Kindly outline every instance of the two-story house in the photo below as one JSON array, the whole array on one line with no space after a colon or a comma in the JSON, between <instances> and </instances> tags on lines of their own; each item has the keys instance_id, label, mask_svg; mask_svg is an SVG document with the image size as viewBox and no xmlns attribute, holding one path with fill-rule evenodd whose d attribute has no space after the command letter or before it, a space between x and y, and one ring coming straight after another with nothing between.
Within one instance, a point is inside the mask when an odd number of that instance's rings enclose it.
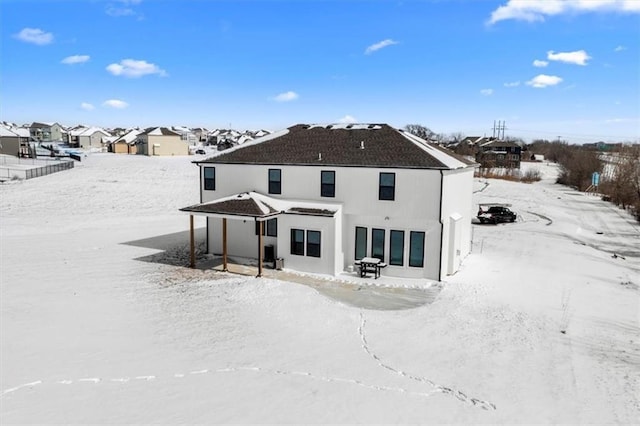
<instances>
[{"instance_id":1,"label":"two-story house","mask_svg":"<svg viewBox=\"0 0 640 426\"><path fill-rule=\"evenodd\" d=\"M407 132L382 124L341 124L325 126L300 124L233 148L216 157L194 162L200 169L200 204L180 209L193 215L206 215L207 253L263 259L266 247L274 256L283 260L285 268L312 273L337 275L364 257L379 258L388 265L382 274L396 277L439 279L458 270L462 258L470 252L471 240L472 194L474 163L466 161Z\"/></svg>"},{"instance_id":2,"label":"two-story house","mask_svg":"<svg viewBox=\"0 0 640 426\"><path fill-rule=\"evenodd\" d=\"M33 122L30 127L30 135L31 139L41 142L61 142L65 140L63 137L63 128L57 123L49 123Z\"/></svg>"},{"instance_id":3,"label":"two-story house","mask_svg":"<svg viewBox=\"0 0 640 426\"><path fill-rule=\"evenodd\" d=\"M139 134L137 140L137 154L152 156L162 156L185 155L189 155L189 141L183 140L180 134L165 127L153 127L147 129Z\"/></svg>"},{"instance_id":4,"label":"two-story house","mask_svg":"<svg viewBox=\"0 0 640 426\"><path fill-rule=\"evenodd\" d=\"M479 144L477 153L476 154L476 161L484 168L505 168L518 169L520 168L522 147L516 143L508 141L498 140L492 140L490 141Z\"/></svg>"},{"instance_id":5,"label":"two-story house","mask_svg":"<svg viewBox=\"0 0 640 426\"><path fill-rule=\"evenodd\" d=\"M106 141L111 135L104 129L97 127L92 127L88 128L84 127L79 127L68 131L69 139L69 144L73 147L88 149L101 149L104 145Z\"/></svg>"}]
</instances>

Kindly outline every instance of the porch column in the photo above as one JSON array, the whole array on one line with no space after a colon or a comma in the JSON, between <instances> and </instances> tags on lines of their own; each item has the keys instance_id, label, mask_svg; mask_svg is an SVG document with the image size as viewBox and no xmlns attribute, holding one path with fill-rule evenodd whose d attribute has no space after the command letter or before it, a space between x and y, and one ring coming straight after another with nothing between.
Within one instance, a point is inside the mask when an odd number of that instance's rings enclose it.
<instances>
[{"instance_id":1,"label":"porch column","mask_svg":"<svg viewBox=\"0 0 640 426\"><path fill-rule=\"evenodd\" d=\"M194 227L194 216L190 214L190 266L191 268L195 268L195 248Z\"/></svg>"},{"instance_id":2,"label":"porch column","mask_svg":"<svg viewBox=\"0 0 640 426\"><path fill-rule=\"evenodd\" d=\"M222 234L223 242L222 240L223 246L223 270L224 272L228 271L227 258L227 219L223 217L222 222Z\"/></svg>"},{"instance_id":3,"label":"porch column","mask_svg":"<svg viewBox=\"0 0 640 426\"><path fill-rule=\"evenodd\" d=\"M264 224L263 221L259 221L258 244L259 242L259 252L258 261L259 259L258 268L258 273L257 277L262 277L263 257L263 238L262 240L263 228Z\"/></svg>"}]
</instances>

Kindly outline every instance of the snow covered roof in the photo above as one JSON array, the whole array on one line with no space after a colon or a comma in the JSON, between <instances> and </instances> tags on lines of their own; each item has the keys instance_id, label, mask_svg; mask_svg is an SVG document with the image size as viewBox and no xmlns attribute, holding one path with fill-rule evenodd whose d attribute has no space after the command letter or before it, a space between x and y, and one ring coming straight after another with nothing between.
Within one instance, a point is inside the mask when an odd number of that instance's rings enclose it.
<instances>
[{"instance_id":1,"label":"snow covered roof","mask_svg":"<svg viewBox=\"0 0 640 426\"><path fill-rule=\"evenodd\" d=\"M150 135L155 136L181 136L177 133L165 127L153 127L145 130L142 134Z\"/></svg>"},{"instance_id":2,"label":"snow covered roof","mask_svg":"<svg viewBox=\"0 0 640 426\"><path fill-rule=\"evenodd\" d=\"M258 219L265 219L280 214L292 214L322 216L332 216L340 209L340 205L334 204L292 200L285 200L273 198L266 195L255 192L245 192L225 197L209 202L191 206L180 209L181 211L193 213L199 213L207 215L252 217Z\"/></svg>"},{"instance_id":3,"label":"snow covered roof","mask_svg":"<svg viewBox=\"0 0 640 426\"><path fill-rule=\"evenodd\" d=\"M340 166L445 169L456 169L470 167L469 162L463 161L453 154L433 146L426 141L411 134L391 127L385 124L351 124L313 125L299 124L289 128L245 143L230 149L218 156L201 161L200 163L245 164L296 165Z\"/></svg>"},{"instance_id":4,"label":"snow covered roof","mask_svg":"<svg viewBox=\"0 0 640 426\"><path fill-rule=\"evenodd\" d=\"M16 132L4 126L0 126L0 136L5 137L17 137L18 135Z\"/></svg>"},{"instance_id":5,"label":"snow covered roof","mask_svg":"<svg viewBox=\"0 0 640 426\"><path fill-rule=\"evenodd\" d=\"M481 147L521 147L517 143L509 141L499 140L491 140L480 144Z\"/></svg>"},{"instance_id":6,"label":"snow covered roof","mask_svg":"<svg viewBox=\"0 0 640 426\"><path fill-rule=\"evenodd\" d=\"M125 134L121 136L113 141L115 143L119 143L121 142L129 144L133 144L136 140L139 134L142 133L141 131L136 129L132 129Z\"/></svg>"}]
</instances>

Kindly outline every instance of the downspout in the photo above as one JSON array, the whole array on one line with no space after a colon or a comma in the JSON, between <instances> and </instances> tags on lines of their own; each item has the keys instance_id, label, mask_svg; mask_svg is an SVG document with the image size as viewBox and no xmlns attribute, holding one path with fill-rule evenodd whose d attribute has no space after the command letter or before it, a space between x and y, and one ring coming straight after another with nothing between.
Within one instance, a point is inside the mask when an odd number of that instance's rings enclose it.
<instances>
[{"instance_id":1,"label":"downspout","mask_svg":"<svg viewBox=\"0 0 640 426\"><path fill-rule=\"evenodd\" d=\"M200 204L202 204L203 200L203 168L198 163L199 171L199 194ZM210 253L209 248L209 217L205 215L206 227L206 253L208 254Z\"/></svg>"},{"instance_id":2,"label":"downspout","mask_svg":"<svg viewBox=\"0 0 640 426\"><path fill-rule=\"evenodd\" d=\"M444 182L444 174L442 169L440 170L441 178L440 192L439 209L439 219L441 227L441 241L440 245L439 266L438 281L441 281L442 275L442 256L444 241L444 225L442 217L443 192Z\"/></svg>"}]
</instances>

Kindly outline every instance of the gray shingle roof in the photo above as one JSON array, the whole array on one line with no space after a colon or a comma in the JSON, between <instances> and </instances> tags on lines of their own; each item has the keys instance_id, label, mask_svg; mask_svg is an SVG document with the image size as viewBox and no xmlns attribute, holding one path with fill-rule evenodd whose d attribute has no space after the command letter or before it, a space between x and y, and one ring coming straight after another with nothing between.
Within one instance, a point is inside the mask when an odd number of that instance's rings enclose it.
<instances>
[{"instance_id":1,"label":"gray shingle roof","mask_svg":"<svg viewBox=\"0 0 640 426\"><path fill-rule=\"evenodd\" d=\"M234 215L254 217L262 217L278 212L270 206L266 206L270 209L269 213L265 213L256 202L253 198L239 198L237 199L225 199L218 202L213 202L196 205L180 209L181 211L203 213L227 215Z\"/></svg>"},{"instance_id":2,"label":"gray shingle roof","mask_svg":"<svg viewBox=\"0 0 640 426\"><path fill-rule=\"evenodd\" d=\"M199 163L238 164L300 165L378 167L446 169L460 168L469 166L451 155L433 147L425 141L407 133L384 124L358 125L336 125L324 126L299 124L289 128L284 132L276 133L243 145L217 156L202 161Z\"/></svg>"}]
</instances>

